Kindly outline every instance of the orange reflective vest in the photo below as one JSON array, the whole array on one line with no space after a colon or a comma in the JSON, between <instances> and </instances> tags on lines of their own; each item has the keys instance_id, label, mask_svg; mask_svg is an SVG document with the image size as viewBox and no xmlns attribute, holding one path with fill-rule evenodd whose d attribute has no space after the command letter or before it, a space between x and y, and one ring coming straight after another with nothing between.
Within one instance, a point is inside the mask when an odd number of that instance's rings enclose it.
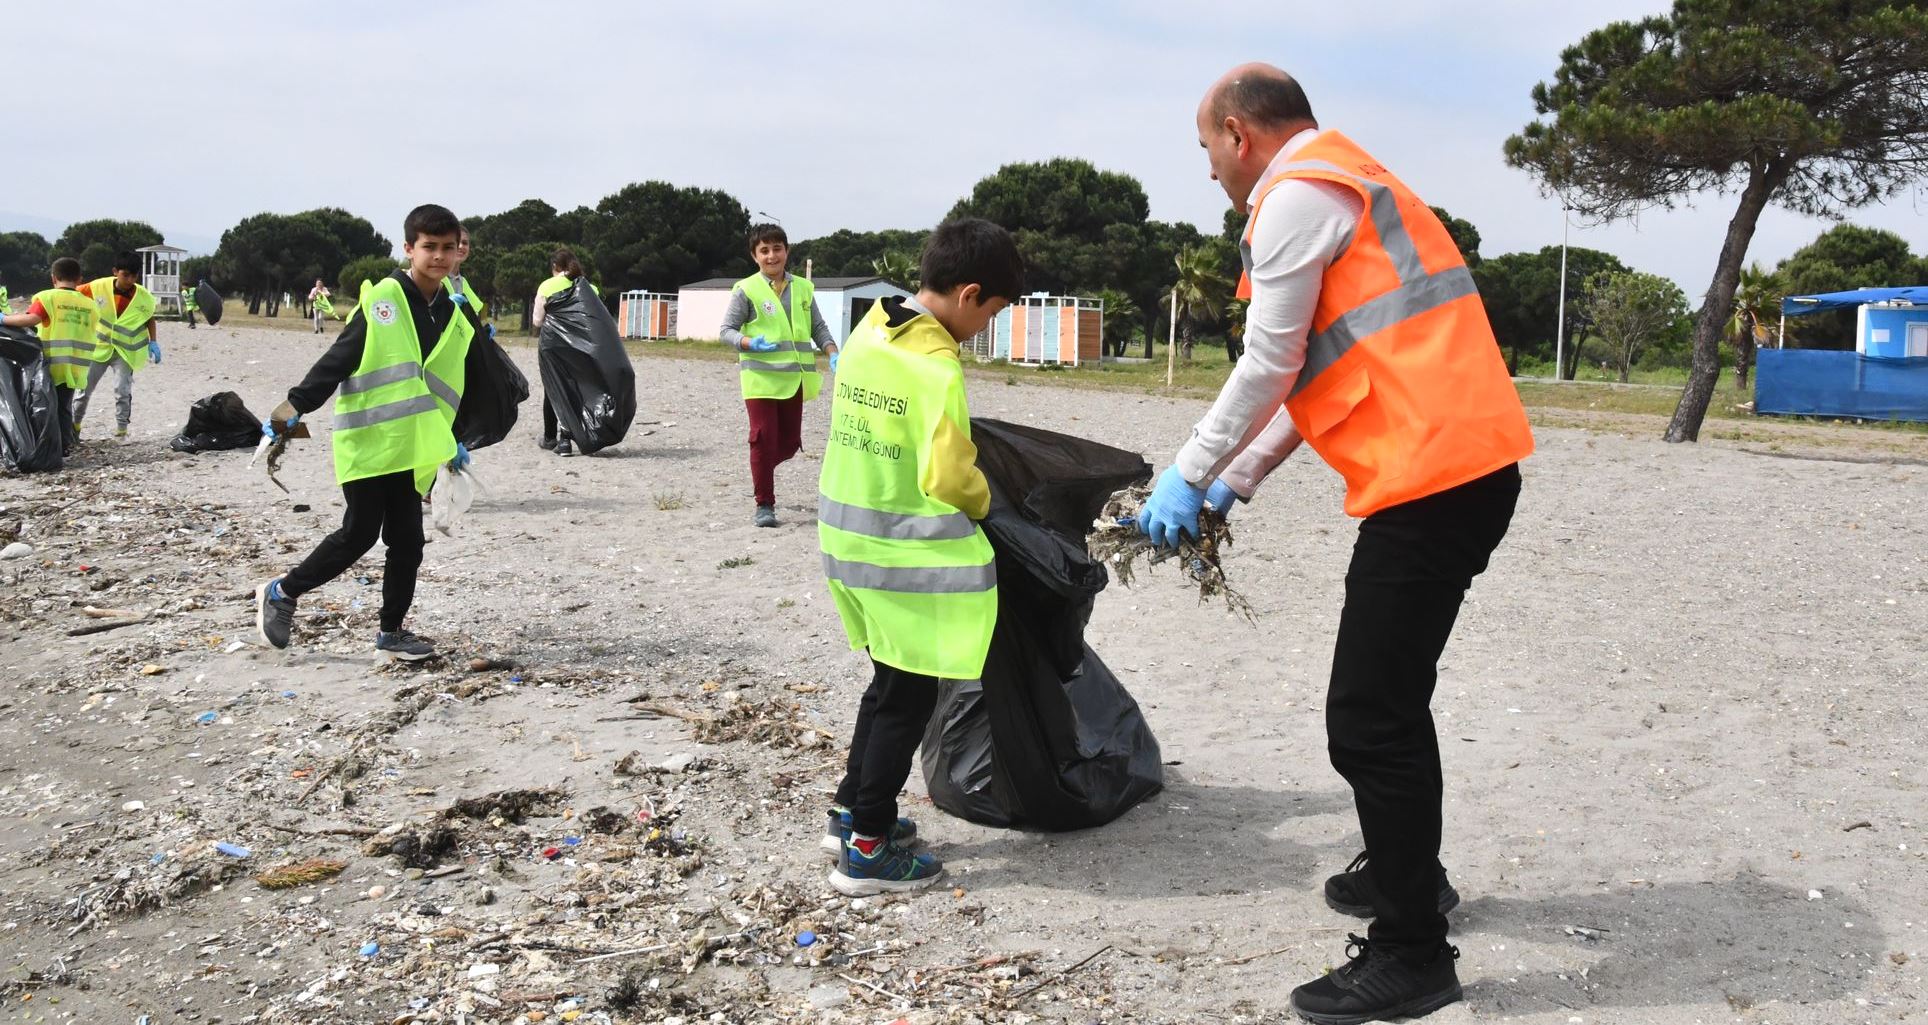
<instances>
[{"instance_id":1,"label":"orange reflective vest","mask_svg":"<svg viewBox=\"0 0 1928 1025\"><path fill-rule=\"evenodd\" d=\"M1303 439L1348 482L1345 511L1356 518L1453 488L1520 461L1534 450L1533 438L1472 277L1449 233L1429 207L1377 161L1340 133L1326 130L1313 139L1262 189L1240 245L1246 271L1236 294L1250 299L1251 233L1259 209L1274 187L1288 179L1322 180L1349 187L1361 196L1364 211L1352 240L1324 272L1304 365L1284 405Z\"/></svg>"}]
</instances>

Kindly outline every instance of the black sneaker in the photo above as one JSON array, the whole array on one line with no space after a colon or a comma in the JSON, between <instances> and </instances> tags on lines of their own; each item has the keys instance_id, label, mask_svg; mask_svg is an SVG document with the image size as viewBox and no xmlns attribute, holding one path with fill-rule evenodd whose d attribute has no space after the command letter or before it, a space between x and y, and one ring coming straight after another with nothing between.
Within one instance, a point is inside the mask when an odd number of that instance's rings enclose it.
<instances>
[{"instance_id":1,"label":"black sneaker","mask_svg":"<svg viewBox=\"0 0 1928 1025\"><path fill-rule=\"evenodd\" d=\"M1348 935L1348 963L1317 980L1295 988L1290 997L1291 1008L1300 1017L1317 1025L1357 1025L1374 1021L1423 1016L1462 998L1463 992L1453 964L1459 955L1457 948L1443 943L1428 964L1415 967L1357 935Z\"/></svg>"},{"instance_id":2,"label":"black sneaker","mask_svg":"<svg viewBox=\"0 0 1928 1025\"><path fill-rule=\"evenodd\" d=\"M1333 909L1347 915L1362 918L1373 918L1375 914L1373 899L1377 892L1366 866L1369 854L1363 852L1350 862L1344 872L1329 877L1324 884L1325 902ZM1437 908L1442 915L1448 913L1460 903L1460 897L1448 880L1443 866L1441 866Z\"/></svg>"},{"instance_id":3,"label":"black sneaker","mask_svg":"<svg viewBox=\"0 0 1928 1025\"><path fill-rule=\"evenodd\" d=\"M757 505L754 521L756 527L773 528L778 526L774 505Z\"/></svg>"},{"instance_id":4,"label":"black sneaker","mask_svg":"<svg viewBox=\"0 0 1928 1025\"><path fill-rule=\"evenodd\" d=\"M258 633L263 642L278 650L289 647L293 620L296 608L296 601L282 593L280 577L261 584L256 590L257 612L256 623Z\"/></svg>"},{"instance_id":5,"label":"black sneaker","mask_svg":"<svg viewBox=\"0 0 1928 1025\"><path fill-rule=\"evenodd\" d=\"M390 658L406 661L420 661L433 657L436 653L431 643L407 630L403 629L391 633L383 631L377 633L376 648L379 653Z\"/></svg>"},{"instance_id":6,"label":"black sneaker","mask_svg":"<svg viewBox=\"0 0 1928 1025\"><path fill-rule=\"evenodd\" d=\"M564 457L569 457L574 454L572 442L569 438L564 437L558 439L553 448L556 455Z\"/></svg>"},{"instance_id":7,"label":"black sneaker","mask_svg":"<svg viewBox=\"0 0 1928 1025\"><path fill-rule=\"evenodd\" d=\"M557 443L557 439L550 437L544 437L539 440L538 444L541 449L553 451L556 447Z\"/></svg>"}]
</instances>

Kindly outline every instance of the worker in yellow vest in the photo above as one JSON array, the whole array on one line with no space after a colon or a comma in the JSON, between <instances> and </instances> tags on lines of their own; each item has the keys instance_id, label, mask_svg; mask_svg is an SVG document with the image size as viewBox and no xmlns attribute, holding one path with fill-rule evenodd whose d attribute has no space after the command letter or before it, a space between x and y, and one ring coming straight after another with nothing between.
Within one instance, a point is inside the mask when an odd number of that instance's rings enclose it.
<instances>
[{"instance_id":1,"label":"worker in yellow vest","mask_svg":"<svg viewBox=\"0 0 1928 1025\"><path fill-rule=\"evenodd\" d=\"M550 298L571 288L586 273L579 259L568 246L558 246L551 256L551 276L540 283L530 309L530 322L533 329L539 334L546 317L546 305ZM566 428L560 425L553 403L545 391L543 402L543 430L539 446L545 449L552 450L559 456L568 457L573 455L573 442ZM592 291L600 296L600 289L592 282Z\"/></svg>"},{"instance_id":2,"label":"worker in yellow vest","mask_svg":"<svg viewBox=\"0 0 1928 1025\"><path fill-rule=\"evenodd\" d=\"M739 355L738 377L749 420L750 465L756 508L754 521L757 527L776 527L774 476L776 467L800 451L802 403L817 396L822 385L815 354L820 349L828 355L832 372L837 366L837 346L815 302L812 281L787 272L789 253L786 232L776 224L760 224L752 227L749 237L750 254L760 270L735 284L720 330L721 341Z\"/></svg>"},{"instance_id":3,"label":"worker in yellow vest","mask_svg":"<svg viewBox=\"0 0 1928 1025\"><path fill-rule=\"evenodd\" d=\"M313 333L323 333L325 318L336 315L332 300L332 294L322 278L317 278L307 296L310 305L313 328Z\"/></svg>"},{"instance_id":4,"label":"worker in yellow vest","mask_svg":"<svg viewBox=\"0 0 1928 1025\"><path fill-rule=\"evenodd\" d=\"M145 366L151 357L158 364L161 354L157 338L157 299L140 283L141 259L133 252L121 252L112 263L112 274L83 285L79 291L96 301L99 315L97 341L85 385L73 405L76 432L81 428L95 388L110 369L117 371L115 438L126 438L131 420L133 374Z\"/></svg>"},{"instance_id":5,"label":"worker in yellow vest","mask_svg":"<svg viewBox=\"0 0 1928 1025\"><path fill-rule=\"evenodd\" d=\"M183 282L180 295L184 318L190 330L195 330L197 326L196 315L199 311L199 307L195 285Z\"/></svg>"},{"instance_id":6,"label":"worker in yellow vest","mask_svg":"<svg viewBox=\"0 0 1928 1025\"><path fill-rule=\"evenodd\" d=\"M462 467L469 458L451 430L467 380L488 370L469 343L479 329L474 315L452 300L443 284L459 245L460 221L445 207L431 204L415 208L404 221L406 268L362 289L357 308L335 342L264 423L264 434L280 436L335 394L332 443L337 481L347 504L343 524L296 567L256 588L257 628L263 641L276 649L289 646L297 598L344 573L380 539L387 544L376 651L383 658L416 661L435 656L433 644L404 628L424 550L421 497L428 492L439 466Z\"/></svg>"},{"instance_id":7,"label":"worker in yellow vest","mask_svg":"<svg viewBox=\"0 0 1928 1025\"><path fill-rule=\"evenodd\" d=\"M78 259L61 257L52 262L50 276L53 287L36 294L27 312L0 317L0 322L11 327L37 326L43 357L54 385L57 429L60 433L63 456L71 455L79 440L72 409L75 392L85 385L97 339L99 311L93 300L79 291L82 273Z\"/></svg>"},{"instance_id":8,"label":"worker in yellow vest","mask_svg":"<svg viewBox=\"0 0 1928 1025\"><path fill-rule=\"evenodd\" d=\"M828 881L839 891L852 896L918 889L934 884L944 870L937 857L914 849L915 825L897 815L896 799L936 703L942 679L975 679L982 674L998 612L994 552L977 522L989 513L990 485L976 464L958 345L982 330L1021 290L1022 261L1010 232L985 220L963 219L934 229L921 256L921 290L911 299L887 298L873 307L847 340L832 404L831 428L819 482L819 540L829 589L852 649L868 649L874 677L859 705L847 763L821 844L838 859Z\"/></svg>"}]
</instances>

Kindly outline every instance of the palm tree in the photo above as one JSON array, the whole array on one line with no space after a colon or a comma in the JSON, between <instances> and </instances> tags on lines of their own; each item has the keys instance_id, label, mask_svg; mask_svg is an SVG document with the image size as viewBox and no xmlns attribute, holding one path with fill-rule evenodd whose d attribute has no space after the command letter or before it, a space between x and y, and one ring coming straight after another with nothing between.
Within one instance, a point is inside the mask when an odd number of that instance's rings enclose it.
<instances>
[{"instance_id":1,"label":"palm tree","mask_svg":"<svg viewBox=\"0 0 1928 1025\"><path fill-rule=\"evenodd\" d=\"M1179 323L1182 357L1188 361L1192 359L1196 321L1219 317L1233 286L1221 271L1219 255L1212 247L1200 244L1182 249L1175 256L1177 276L1173 289L1176 296L1176 313Z\"/></svg>"},{"instance_id":2,"label":"palm tree","mask_svg":"<svg viewBox=\"0 0 1928 1025\"><path fill-rule=\"evenodd\" d=\"M1775 276L1756 262L1742 270L1734 299L1734 309L1726 328L1727 337L1736 354L1735 370L1737 386L1744 391L1758 344L1765 332L1764 322L1768 314L1779 305L1781 288Z\"/></svg>"},{"instance_id":3,"label":"palm tree","mask_svg":"<svg viewBox=\"0 0 1928 1025\"><path fill-rule=\"evenodd\" d=\"M1141 311L1128 295L1114 288L1106 288L1098 291L1095 296L1103 302L1103 334L1105 351L1108 355L1123 356L1129 343L1131 331L1141 318Z\"/></svg>"},{"instance_id":4,"label":"palm tree","mask_svg":"<svg viewBox=\"0 0 1928 1025\"><path fill-rule=\"evenodd\" d=\"M917 262L910 256L898 250L888 250L872 261L873 272L893 283L914 290L918 287L919 268Z\"/></svg>"}]
</instances>

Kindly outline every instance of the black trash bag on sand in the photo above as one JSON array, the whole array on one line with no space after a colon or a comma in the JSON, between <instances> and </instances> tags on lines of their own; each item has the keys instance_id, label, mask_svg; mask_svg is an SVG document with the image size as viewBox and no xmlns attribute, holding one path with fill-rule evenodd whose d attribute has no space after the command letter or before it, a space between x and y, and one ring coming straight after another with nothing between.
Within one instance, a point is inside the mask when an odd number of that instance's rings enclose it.
<instances>
[{"instance_id":1,"label":"black trash bag on sand","mask_svg":"<svg viewBox=\"0 0 1928 1025\"><path fill-rule=\"evenodd\" d=\"M23 473L59 470L64 465L53 381L37 339L32 333L13 328L0 327L0 460L9 471Z\"/></svg>"},{"instance_id":2,"label":"black trash bag on sand","mask_svg":"<svg viewBox=\"0 0 1928 1025\"><path fill-rule=\"evenodd\" d=\"M218 324L223 314L223 299L206 280L201 280L194 289L195 299L205 320L210 326Z\"/></svg>"},{"instance_id":3,"label":"black trash bag on sand","mask_svg":"<svg viewBox=\"0 0 1928 1025\"><path fill-rule=\"evenodd\" d=\"M573 287L548 297L538 345L540 372L546 399L555 410L560 428L568 433L578 452L589 454L622 441L637 411L634 372L615 321L586 279L578 279Z\"/></svg>"},{"instance_id":4,"label":"black trash bag on sand","mask_svg":"<svg viewBox=\"0 0 1928 1025\"><path fill-rule=\"evenodd\" d=\"M485 371L479 378L472 377L465 381L462 398L453 426L453 434L468 450L475 451L504 440L512 430L518 418L519 404L530 397L528 380L494 338L492 331L486 330L471 341L471 346L482 346Z\"/></svg>"},{"instance_id":5,"label":"black trash bag on sand","mask_svg":"<svg viewBox=\"0 0 1928 1025\"><path fill-rule=\"evenodd\" d=\"M982 525L996 553L999 596L998 617L982 681L946 681L922 743L922 769L935 806L953 815L987 825L1064 831L1105 824L1162 787L1161 751L1135 700L1082 637L1096 597L1108 582L1107 570L1085 552L1083 537L1107 499L1120 488L1149 479L1151 467L1136 454L1077 438L988 419L972 419L972 434L993 493L991 513Z\"/></svg>"},{"instance_id":6,"label":"black trash bag on sand","mask_svg":"<svg viewBox=\"0 0 1928 1025\"><path fill-rule=\"evenodd\" d=\"M248 409L236 392L224 391L192 402L187 423L170 444L172 451L195 452L254 448L261 439L263 420Z\"/></svg>"}]
</instances>

